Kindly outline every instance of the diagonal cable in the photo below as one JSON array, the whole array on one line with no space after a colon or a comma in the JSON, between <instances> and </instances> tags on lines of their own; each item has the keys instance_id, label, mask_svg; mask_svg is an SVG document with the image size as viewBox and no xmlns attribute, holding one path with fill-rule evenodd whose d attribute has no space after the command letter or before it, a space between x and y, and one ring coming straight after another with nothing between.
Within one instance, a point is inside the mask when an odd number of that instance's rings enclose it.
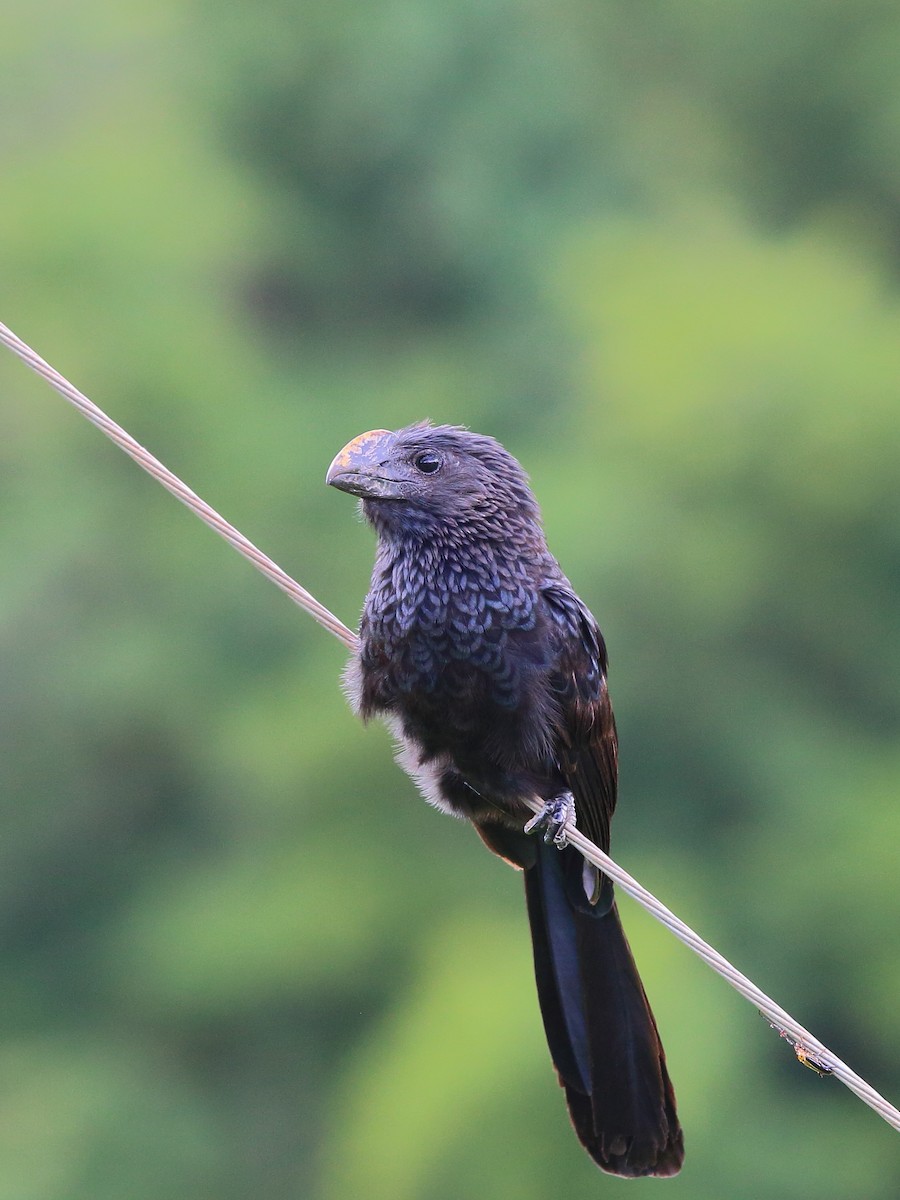
<instances>
[{"instance_id":1,"label":"diagonal cable","mask_svg":"<svg viewBox=\"0 0 900 1200\"><path fill-rule=\"evenodd\" d=\"M900 1131L900 1112L822 1043L601 850L571 824L565 829L569 841L585 858L606 873L626 892L756 1007L769 1023L791 1043L799 1060L822 1074L834 1075L897 1131ZM0 341L79 410L93 424L287 594L295 602L352 651L357 645L357 636L311 594L288 575L82 393L0 322ZM537 815L544 807L537 799L527 801Z\"/></svg>"},{"instance_id":2,"label":"diagonal cable","mask_svg":"<svg viewBox=\"0 0 900 1200\"><path fill-rule=\"evenodd\" d=\"M210 527L218 533L301 607L351 650L356 644L355 634L313 596L210 506L153 455L19 338L0 321L0 341L71 403L93 424Z\"/></svg>"}]
</instances>

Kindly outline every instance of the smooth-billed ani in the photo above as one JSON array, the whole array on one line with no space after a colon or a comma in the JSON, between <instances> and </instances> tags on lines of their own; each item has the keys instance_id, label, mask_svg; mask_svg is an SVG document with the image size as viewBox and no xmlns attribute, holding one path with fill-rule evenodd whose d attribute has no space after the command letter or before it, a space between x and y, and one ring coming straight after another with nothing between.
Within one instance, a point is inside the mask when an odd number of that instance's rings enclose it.
<instances>
[{"instance_id":1,"label":"smooth-billed ani","mask_svg":"<svg viewBox=\"0 0 900 1200\"><path fill-rule=\"evenodd\" d=\"M599 628L546 547L538 508L521 466L496 440L452 426L433 426L425 422L394 432L379 430L360 435L339 452L326 475L328 484L362 498L362 511L378 533L377 555L359 630L359 649L345 676L352 701L361 717L383 716L401 741L400 761L431 804L471 821L489 849L524 871L538 995L549 1047L578 1137L600 1168L622 1176L674 1175L683 1163L683 1140L658 1032L614 904L612 885L566 844L561 830L573 806L579 828L606 851L617 789L617 739L607 687L607 655ZM522 797L537 797L546 803L535 838L522 829L531 814Z\"/></svg>"}]
</instances>

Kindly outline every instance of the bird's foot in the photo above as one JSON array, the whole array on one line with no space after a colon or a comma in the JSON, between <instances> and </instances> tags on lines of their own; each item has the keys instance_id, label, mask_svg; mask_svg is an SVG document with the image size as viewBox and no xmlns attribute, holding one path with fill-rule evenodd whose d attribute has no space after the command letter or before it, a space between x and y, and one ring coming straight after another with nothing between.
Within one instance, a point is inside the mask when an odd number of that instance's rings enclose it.
<instances>
[{"instance_id":1,"label":"bird's foot","mask_svg":"<svg viewBox=\"0 0 900 1200\"><path fill-rule=\"evenodd\" d=\"M539 831L543 831L544 842L548 844L552 842L557 848L562 849L569 844L565 829L568 823L575 825L575 803L571 792L565 792L546 801L542 811L525 824L524 832L528 834Z\"/></svg>"}]
</instances>

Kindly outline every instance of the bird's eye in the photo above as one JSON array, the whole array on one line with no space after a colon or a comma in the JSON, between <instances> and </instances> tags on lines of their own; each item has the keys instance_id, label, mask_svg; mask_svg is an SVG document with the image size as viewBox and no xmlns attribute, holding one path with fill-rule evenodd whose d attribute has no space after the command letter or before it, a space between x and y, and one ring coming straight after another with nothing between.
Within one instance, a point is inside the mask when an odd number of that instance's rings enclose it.
<instances>
[{"instance_id":1,"label":"bird's eye","mask_svg":"<svg viewBox=\"0 0 900 1200\"><path fill-rule=\"evenodd\" d=\"M428 451L417 454L413 461L417 470L424 474L429 475L436 473L441 468L441 459L437 454Z\"/></svg>"}]
</instances>

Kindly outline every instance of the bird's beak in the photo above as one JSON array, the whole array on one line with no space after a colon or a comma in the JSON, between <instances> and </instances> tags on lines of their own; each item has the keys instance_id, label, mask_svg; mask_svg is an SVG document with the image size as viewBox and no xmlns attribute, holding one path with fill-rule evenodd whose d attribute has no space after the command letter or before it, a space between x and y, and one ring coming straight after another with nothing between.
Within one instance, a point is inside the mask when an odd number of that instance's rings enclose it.
<instances>
[{"instance_id":1,"label":"bird's beak","mask_svg":"<svg viewBox=\"0 0 900 1200\"><path fill-rule=\"evenodd\" d=\"M402 495L399 485L400 481L393 477L391 458L395 434L386 430L373 430L357 436L338 453L331 464L326 475L326 484L351 494L366 498L396 499Z\"/></svg>"}]
</instances>

